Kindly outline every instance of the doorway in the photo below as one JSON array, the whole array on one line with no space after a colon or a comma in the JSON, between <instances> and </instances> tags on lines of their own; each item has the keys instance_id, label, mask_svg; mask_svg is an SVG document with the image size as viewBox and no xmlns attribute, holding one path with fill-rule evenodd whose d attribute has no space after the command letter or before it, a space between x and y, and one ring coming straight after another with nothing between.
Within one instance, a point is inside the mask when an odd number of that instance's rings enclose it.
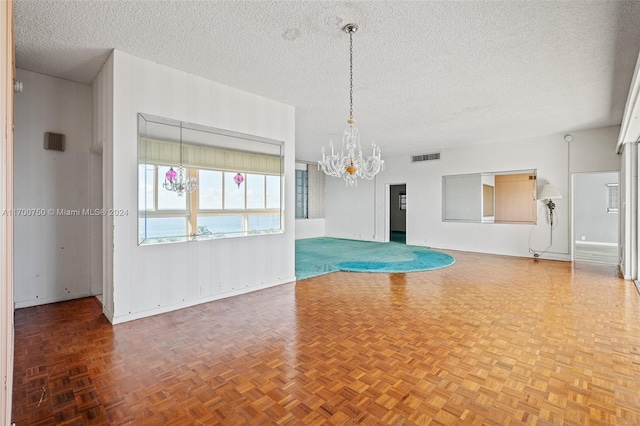
<instances>
[{"instance_id":1,"label":"doorway","mask_svg":"<svg viewBox=\"0 0 640 426\"><path fill-rule=\"evenodd\" d=\"M596 172L592 173L573 173L573 239L573 261L580 261L615 265L619 264L619 188L619 172Z\"/></svg>"},{"instance_id":2,"label":"doorway","mask_svg":"<svg viewBox=\"0 0 640 426\"><path fill-rule=\"evenodd\" d=\"M406 184L399 184L395 185L390 185L389 193L390 197L389 208L389 241L406 244L406 223L407 201Z\"/></svg>"}]
</instances>

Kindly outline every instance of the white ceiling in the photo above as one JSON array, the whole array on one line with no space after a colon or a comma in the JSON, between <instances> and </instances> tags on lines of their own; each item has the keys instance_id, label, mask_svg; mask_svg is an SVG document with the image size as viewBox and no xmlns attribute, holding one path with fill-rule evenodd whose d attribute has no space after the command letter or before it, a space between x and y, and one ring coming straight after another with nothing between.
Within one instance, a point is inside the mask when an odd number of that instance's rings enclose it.
<instances>
[{"instance_id":1,"label":"white ceiling","mask_svg":"<svg viewBox=\"0 0 640 426\"><path fill-rule=\"evenodd\" d=\"M113 48L240 89L296 106L296 157L305 160L317 160L321 148L331 139L339 141L348 116L348 36L341 29L346 23L356 22L361 28L354 36L354 113L365 148L372 140L381 146L383 155L424 153L444 147L504 140L515 140L563 132L620 124L640 45L640 2L596 1L485 1L154 1L66 1L14 0L16 59L17 67L90 85Z\"/></svg>"}]
</instances>

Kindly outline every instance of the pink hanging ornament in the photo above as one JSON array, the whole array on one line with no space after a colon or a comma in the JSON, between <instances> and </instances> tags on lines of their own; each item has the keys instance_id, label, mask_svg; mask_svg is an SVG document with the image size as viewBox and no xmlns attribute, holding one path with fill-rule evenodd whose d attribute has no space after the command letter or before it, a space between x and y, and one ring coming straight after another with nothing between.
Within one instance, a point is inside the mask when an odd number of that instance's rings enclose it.
<instances>
[{"instance_id":1,"label":"pink hanging ornament","mask_svg":"<svg viewBox=\"0 0 640 426\"><path fill-rule=\"evenodd\" d=\"M167 171L165 175L166 179L170 182L173 182L176 178L177 174L172 167L171 167L169 171Z\"/></svg>"},{"instance_id":2,"label":"pink hanging ornament","mask_svg":"<svg viewBox=\"0 0 640 426\"><path fill-rule=\"evenodd\" d=\"M241 173L237 173L234 178L234 181L238 186L239 189L240 185L244 180L244 178Z\"/></svg>"}]
</instances>

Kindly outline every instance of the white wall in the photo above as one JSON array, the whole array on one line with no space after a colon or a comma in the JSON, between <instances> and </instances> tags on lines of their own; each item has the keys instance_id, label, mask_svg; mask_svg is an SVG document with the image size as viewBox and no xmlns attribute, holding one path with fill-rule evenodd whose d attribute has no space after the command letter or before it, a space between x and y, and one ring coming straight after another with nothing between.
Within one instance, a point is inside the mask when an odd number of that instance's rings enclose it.
<instances>
[{"instance_id":1,"label":"white wall","mask_svg":"<svg viewBox=\"0 0 640 426\"><path fill-rule=\"evenodd\" d=\"M31 306L90 295L90 245L89 216L64 216L57 214L58 209L79 210L90 208L90 155L92 120L91 112L92 106L90 86L51 77L23 70L17 70L17 78L24 83L24 92L15 98L15 207L25 209L54 209L57 213L48 212L43 216L15 216L15 232L17 236L14 247L15 263L15 307ZM44 132L64 133L66 139L64 152L50 151L43 148Z\"/></svg>"},{"instance_id":2,"label":"white wall","mask_svg":"<svg viewBox=\"0 0 640 426\"><path fill-rule=\"evenodd\" d=\"M114 95L113 91L114 79L114 57L112 53L95 79L92 86L93 96L93 113L92 152L101 152L102 166L102 186L101 190L102 202L102 208L106 210L113 209L113 133ZM108 319L113 322L114 302L113 257L113 216L106 215L101 217L102 233L101 237L102 243L102 277L103 289L102 296L103 312Z\"/></svg>"},{"instance_id":3,"label":"white wall","mask_svg":"<svg viewBox=\"0 0 640 426\"><path fill-rule=\"evenodd\" d=\"M388 231L376 236L375 221L376 210L372 207L377 204L380 209L379 214L385 215L384 204L384 197L380 200L383 204L376 203L376 186L377 176L372 180L360 180L357 187L346 187L344 179L327 176L325 180L325 194L324 198L325 216L325 232L328 237L353 239L369 241L382 240L390 233ZM403 182L403 180L397 180L392 183Z\"/></svg>"},{"instance_id":4,"label":"white wall","mask_svg":"<svg viewBox=\"0 0 640 426\"><path fill-rule=\"evenodd\" d=\"M621 152L620 193L620 232L619 234L621 246L621 270L625 279L629 280L638 278L638 265L640 261L638 258L638 224L639 220L638 199L639 176L638 175L639 152L637 143L625 143L620 146Z\"/></svg>"},{"instance_id":5,"label":"white wall","mask_svg":"<svg viewBox=\"0 0 640 426\"><path fill-rule=\"evenodd\" d=\"M103 252L102 247L102 217L98 215L89 217L90 225L90 270L91 292L92 295L102 294L103 284L103 270L102 265L103 261L102 256ZM98 154L93 150L90 156L90 207L92 211L101 210L103 205L102 194L102 159L101 150Z\"/></svg>"},{"instance_id":6,"label":"white wall","mask_svg":"<svg viewBox=\"0 0 640 426\"><path fill-rule=\"evenodd\" d=\"M317 219L295 219L295 239L317 238L325 236L325 218L321 218Z\"/></svg>"},{"instance_id":7,"label":"white wall","mask_svg":"<svg viewBox=\"0 0 640 426\"><path fill-rule=\"evenodd\" d=\"M522 256L531 256L529 249L540 250L547 248L550 238L546 207L539 201L537 225L442 222L442 175L532 169L537 169L538 190L546 183L554 183L563 195L563 199L557 200L554 221L553 245L543 257L564 260L570 260L570 214L569 203L570 149L572 167L577 171L614 170L620 167L620 159L615 155L616 127L573 133L575 138L571 145L567 144L561 134L526 140L519 140L441 150L441 160L410 164L408 155L385 158L385 170L372 181L360 182L358 188L346 188L342 180L327 177L326 216L327 235L334 237L384 241L388 231L385 214L388 198L387 185L402 182L407 183L407 194L411 195L410 205L407 211L407 244L466 251Z\"/></svg>"},{"instance_id":8,"label":"white wall","mask_svg":"<svg viewBox=\"0 0 640 426\"><path fill-rule=\"evenodd\" d=\"M590 130L570 132L574 139L571 143L570 172L573 173L602 171L619 171L621 168L621 157L617 154L616 147L618 137L620 130L620 126L609 126L611 127L599 128Z\"/></svg>"},{"instance_id":9,"label":"white wall","mask_svg":"<svg viewBox=\"0 0 640 426\"><path fill-rule=\"evenodd\" d=\"M583 241L595 243L618 243L618 212L607 212L606 184L618 183L619 178L619 172L597 172L595 173L578 173L573 176L574 237L576 241Z\"/></svg>"},{"instance_id":10,"label":"white wall","mask_svg":"<svg viewBox=\"0 0 640 426\"><path fill-rule=\"evenodd\" d=\"M110 203L114 209L129 210L129 216L113 218L113 323L118 323L228 296L284 283L294 280L294 206L295 111L292 107L210 81L114 50L113 56L113 141L105 140L103 155L106 164L114 173L104 175L113 184L112 201L106 199L105 208ZM137 246L137 116L139 112L285 141L285 232L281 234L161 245ZM111 195L106 182L104 188L108 199ZM109 142L112 142L112 161L109 157ZM105 268L112 267L105 261Z\"/></svg>"}]
</instances>

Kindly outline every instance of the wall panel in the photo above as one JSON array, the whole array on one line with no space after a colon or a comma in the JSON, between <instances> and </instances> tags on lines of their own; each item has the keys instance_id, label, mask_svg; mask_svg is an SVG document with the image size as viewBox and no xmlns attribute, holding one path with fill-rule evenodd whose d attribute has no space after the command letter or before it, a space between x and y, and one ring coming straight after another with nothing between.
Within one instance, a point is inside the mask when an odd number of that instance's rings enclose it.
<instances>
[{"instance_id":1,"label":"wall panel","mask_svg":"<svg viewBox=\"0 0 640 426\"><path fill-rule=\"evenodd\" d=\"M453 223L442 221L442 175L518 170L537 169L538 190L546 183L556 184L564 198L555 201L553 245L543 257L564 260L570 260L570 172L583 171L615 170L620 167L620 160L614 153L618 127L573 132L574 140L571 145L565 142L562 133L533 139L508 141L454 148L441 148L441 160L411 164L409 155L385 157L385 170L372 181L360 181L358 188L347 188L341 179L326 177L325 203L327 236L382 241L388 238L389 222L387 185L405 181L410 199L407 210L407 244L458 250L530 257L529 247L538 250L546 248L550 238L546 206L539 201L537 207L537 225L511 224Z\"/></svg>"},{"instance_id":2,"label":"wall panel","mask_svg":"<svg viewBox=\"0 0 640 426\"><path fill-rule=\"evenodd\" d=\"M15 159L15 206L26 211L41 209L45 211L44 215L15 216L15 232L21 236L14 244L16 269L15 278L15 307L24 307L87 296L91 294L90 225L91 217L81 212L91 207L90 187L91 175L92 115L91 87L89 86L19 69L17 76L24 84L25 90L15 98L15 138L16 142ZM65 134L65 151L61 152L43 149L45 131Z\"/></svg>"},{"instance_id":3,"label":"wall panel","mask_svg":"<svg viewBox=\"0 0 640 426\"><path fill-rule=\"evenodd\" d=\"M113 53L107 61L92 84L93 118L93 138L92 145L94 150L102 153L102 207L107 210L113 208L113 186L112 182L113 170L111 166L113 155ZM109 320L113 320L113 304L114 294L113 271L113 217L108 215L101 217L102 233L102 253L103 311Z\"/></svg>"},{"instance_id":4,"label":"wall panel","mask_svg":"<svg viewBox=\"0 0 640 426\"><path fill-rule=\"evenodd\" d=\"M294 208L285 208L285 234L265 235L162 245L137 246L137 113L143 113L285 141L285 206L293 206L294 178L294 108L114 50L113 161L108 167L115 172L110 176L113 186L113 207L117 209L129 209L129 216L113 218L113 253L114 323L126 321L179 308L294 280Z\"/></svg>"}]
</instances>

